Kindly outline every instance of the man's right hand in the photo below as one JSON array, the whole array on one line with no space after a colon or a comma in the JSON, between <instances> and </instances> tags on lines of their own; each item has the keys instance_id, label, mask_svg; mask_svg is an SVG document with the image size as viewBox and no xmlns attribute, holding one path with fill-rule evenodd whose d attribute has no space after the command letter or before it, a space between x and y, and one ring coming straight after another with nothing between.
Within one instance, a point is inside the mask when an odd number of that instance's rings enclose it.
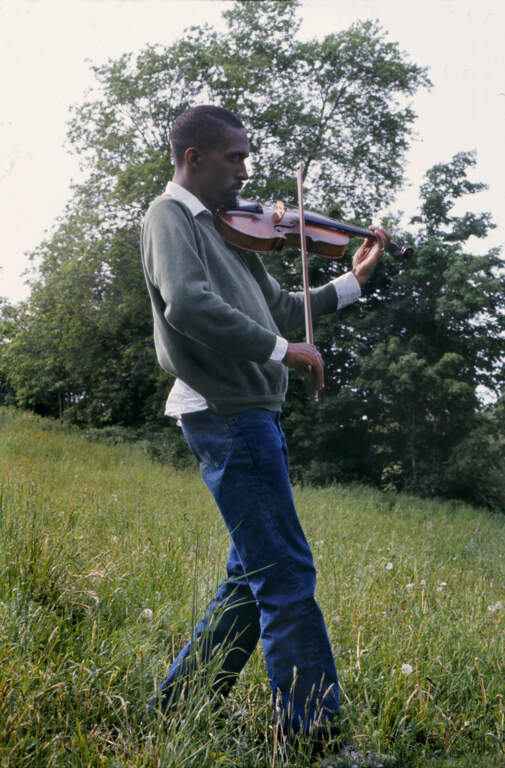
<instances>
[{"instance_id":1,"label":"man's right hand","mask_svg":"<svg viewBox=\"0 0 505 768\"><path fill-rule=\"evenodd\" d=\"M305 379L313 384L315 393L324 387L324 362L321 355L314 345L306 343L288 343L287 351L282 361L288 368L293 368Z\"/></svg>"}]
</instances>

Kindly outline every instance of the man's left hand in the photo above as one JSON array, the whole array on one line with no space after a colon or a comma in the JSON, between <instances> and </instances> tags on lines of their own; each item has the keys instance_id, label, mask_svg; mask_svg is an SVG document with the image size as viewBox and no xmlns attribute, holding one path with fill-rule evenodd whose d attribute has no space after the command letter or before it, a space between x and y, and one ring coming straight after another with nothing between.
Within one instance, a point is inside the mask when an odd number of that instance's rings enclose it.
<instances>
[{"instance_id":1,"label":"man's left hand","mask_svg":"<svg viewBox=\"0 0 505 768\"><path fill-rule=\"evenodd\" d=\"M354 255L353 260L352 271L361 286L367 282L373 273L383 253L385 248L391 239L390 233L385 229L377 227L370 227L370 231L374 232L376 239L367 238Z\"/></svg>"}]
</instances>

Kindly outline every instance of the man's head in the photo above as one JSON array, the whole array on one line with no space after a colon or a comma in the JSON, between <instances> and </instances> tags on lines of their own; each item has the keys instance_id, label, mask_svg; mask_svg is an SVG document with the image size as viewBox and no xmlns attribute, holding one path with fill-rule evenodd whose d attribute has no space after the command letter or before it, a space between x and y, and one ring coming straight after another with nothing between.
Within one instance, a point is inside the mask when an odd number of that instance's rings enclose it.
<instances>
[{"instance_id":1,"label":"man's head","mask_svg":"<svg viewBox=\"0 0 505 768\"><path fill-rule=\"evenodd\" d=\"M172 127L170 138L175 164L175 180L197 195L207 207L214 211L220 204L230 208L236 205L238 192L243 183L248 177L244 162L250 152L246 133L242 123L235 115L221 107L203 105L189 109L177 118Z\"/></svg>"}]
</instances>

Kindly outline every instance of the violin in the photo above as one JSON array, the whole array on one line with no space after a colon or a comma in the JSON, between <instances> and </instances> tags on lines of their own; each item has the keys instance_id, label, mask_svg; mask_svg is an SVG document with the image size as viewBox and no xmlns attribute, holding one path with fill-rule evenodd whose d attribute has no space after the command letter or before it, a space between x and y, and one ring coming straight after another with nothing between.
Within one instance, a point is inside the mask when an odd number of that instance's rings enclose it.
<instances>
[{"instance_id":1,"label":"violin","mask_svg":"<svg viewBox=\"0 0 505 768\"><path fill-rule=\"evenodd\" d=\"M280 201L273 207L265 207L257 202L244 202L235 209L217 209L216 227L225 241L244 250L262 252L279 251L288 246L300 247L302 236L300 224L301 218L298 210L288 208ZM376 239L376 235L372 231L343 222L335 220L304 210L304 229L308 251L329 259L338 259L342 257L351 236ZM405 262L413 257L413 249L410 244L399 245L391 240L385 248L394 258Z\"/></svg>"}]
</instances>

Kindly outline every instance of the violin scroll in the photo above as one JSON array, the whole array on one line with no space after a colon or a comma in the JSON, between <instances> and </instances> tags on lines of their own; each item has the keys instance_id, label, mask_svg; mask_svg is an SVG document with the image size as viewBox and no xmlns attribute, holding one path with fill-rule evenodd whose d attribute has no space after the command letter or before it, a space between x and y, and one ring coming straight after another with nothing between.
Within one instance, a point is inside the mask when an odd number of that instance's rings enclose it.
<instances>
[{"instance_id":1,"label":"violin scroll","mask_svg":"<svg viewBox=\"0 0 505 768\"><path fill-rule=\"evenodd\" d=\"M390 254L396 259L400 261L407 262L413 258L414 254L414 250L412 245L408 244L398 245L391 240L387 249Z\"/></svg>"}]
</instances>

